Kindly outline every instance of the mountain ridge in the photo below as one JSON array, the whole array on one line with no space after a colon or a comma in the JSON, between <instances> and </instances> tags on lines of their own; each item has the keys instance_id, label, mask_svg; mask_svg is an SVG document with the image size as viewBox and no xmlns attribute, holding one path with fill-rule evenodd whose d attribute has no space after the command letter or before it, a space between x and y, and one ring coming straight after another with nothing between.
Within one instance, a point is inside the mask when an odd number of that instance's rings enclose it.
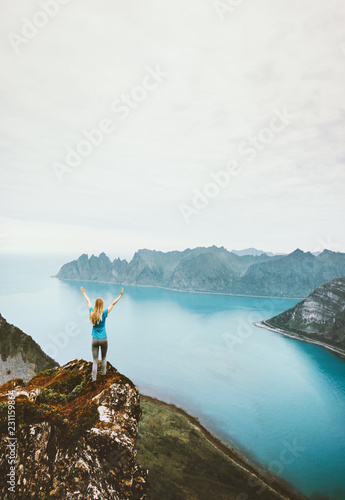
<instances>
[{"instance_id":1,"label":"mountain ridge","mask_svg":"<svg viewBox=\"0 0 345 500\"><path fill-rule=\"evenodd\" d=\"M297 304L292 308L270 319L257 323L257 325L300 340L316 344L328 349L336 353L345 358L345 278L336 278L325 283L318 287L305 299Z\"/></svg>"},{"instance_id":2,"label":"mountain ridge","mask_svg":"<svg viewBox=\"0 0 345 500\"><path fill-rule=\"evenodd\" d=\"M63 265L55 277L61 279L81 281L95 281L138 286L153 286L183 291L204 292L251 296L295 298L303 298L323 283L337 277L345 277L345 253L335 252L326 249L318 255L298 249L286 255L238 255L221 247L212 246L166 252L146 249L139 249L130 261L118 258L111 261L103 251L99 256L83 254L77 259Z\"/></svg>"},{"instance_id":3,"label":"mountain ridge","mask_svg":"<svg viewBox=\"0 0 345 500\"><path fill-rule=\"evenodd\" d=\"M247 255L260 255L265 254L269 256L280 255L285 255L282 253L278 253L268 252L252 247L250 247L242 250L238 250L232 249L231 252L236 254L240 256Z\"/></svg>"},{"instance_id":4,"label":"mountain ridge","mask_svg":"<svg viewBox=\"0 0 345 500\"><path fill-rule=\"evenodd\" d=\"M32 338L17 327L7 322L5 318L0 313L0 384L4 383L14 378L21 378L26 381L41 371L47 369L57 367L58 363L45 353L37 343Z\"/></svg>"}]
</instances>

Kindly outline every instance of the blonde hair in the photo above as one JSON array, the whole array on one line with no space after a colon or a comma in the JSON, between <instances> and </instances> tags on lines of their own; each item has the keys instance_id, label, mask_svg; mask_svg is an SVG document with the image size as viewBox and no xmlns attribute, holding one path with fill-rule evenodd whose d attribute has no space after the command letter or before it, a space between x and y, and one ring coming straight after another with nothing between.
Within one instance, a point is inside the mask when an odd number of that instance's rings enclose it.
<instances>
[{"instance_id":1,"label":"blonde hair","mask_svg":"<svg viewBox=\"0 0 345 500\"><path fill-rule=\"evenodd\" d=\"M103 301L101 298L97 298L95 304L94 308L91 312L89 317L93 325L97 324L101 321L102 317L103 309Z\"/></svg>"}]
</instances>

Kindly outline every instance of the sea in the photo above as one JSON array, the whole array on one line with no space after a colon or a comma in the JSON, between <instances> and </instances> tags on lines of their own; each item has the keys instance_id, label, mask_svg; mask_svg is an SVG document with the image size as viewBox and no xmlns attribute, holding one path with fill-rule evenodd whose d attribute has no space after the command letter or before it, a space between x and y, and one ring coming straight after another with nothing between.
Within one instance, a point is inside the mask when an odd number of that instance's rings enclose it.
<instances>
[{"instance_id":1,"label":"sea","mask_svg":"<svg viewBox=\"0 0 345 500\"><path fill-rule=\"evenodd\" d=\"M321 347L291 339L255 326L255 322L269 318L294 306L300 299L267 298L181 292L151 287L125 286L123 298L117 303L107 319L108 361L133 381L141 392L179 406L198 419L210 432L260 466L285 481L314 500L345 500L345 362ZM79 287L84 286L92 302L102 296L106 308L121 291L121 285L90 282L62 281L54 277L62 266L72 256L54 255L0 255L0 312L6 320L30 335L44 350L61 365L75 358L91 360L91 326L87 306Z\"/></svg>"}]
</instances>

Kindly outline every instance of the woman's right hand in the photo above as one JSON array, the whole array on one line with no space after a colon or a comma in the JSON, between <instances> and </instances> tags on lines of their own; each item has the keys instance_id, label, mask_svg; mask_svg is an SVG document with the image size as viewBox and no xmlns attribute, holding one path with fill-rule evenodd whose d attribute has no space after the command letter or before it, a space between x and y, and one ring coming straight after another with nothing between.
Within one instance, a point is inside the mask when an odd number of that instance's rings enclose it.
<instances>
[{"instance_id":1,"label":"woman's right hand","mask_svg":"<svg viewBox=\"0 0 345 500\"><path fill-rule=\"evenodd\" d=\"M120 294L122 298L124 292L124 288L123 287Z\"/></svg>"}]
</instances>

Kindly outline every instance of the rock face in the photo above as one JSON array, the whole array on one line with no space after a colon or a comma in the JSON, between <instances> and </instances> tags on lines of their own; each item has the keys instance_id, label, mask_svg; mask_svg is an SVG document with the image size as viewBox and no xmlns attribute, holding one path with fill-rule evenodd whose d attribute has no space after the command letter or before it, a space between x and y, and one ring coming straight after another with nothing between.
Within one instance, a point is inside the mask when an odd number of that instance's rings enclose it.
<instances>
[{"instance_id":1,"label":"rock face","mask_svg":"<svg viewBox=\"0 0 345 500\"><path fill-rule=\"evenodd\" d=\"M329 346L342 350L345 355L345 278L339 278L328 282L319 287L304 300L292 308L262 323L265 326L276 328L295 334L302 339L325 343Z\"/></svg>"},{"instance_id":2,"label":"rock face","mask_svg":"<svg viewBox=\"0 0 345 500\"><path fill-rule=\"evenodd\" d=\"M65 264L56 276L61 279L101 281L122 284L159 286L177 290L200 291L248 295L283 297L305 297L323 283L337 277L345 277L345 254L326 250L318 255L297 250L288 255L278 255L270 256L264 253L257 255L240 255L214 246L207 248L198 248L164 253L150 250L139 250L129 263L125 260L115 259L112 263L104 253L97 257L84 254L75 261Z\"/></svg>"},{"instance_id":3,"label":"rock face","mask_svg":"<svg viewBox=\"0 0 345 500\"><path fill-rule=\"evenodd\" d=\"M108 363L106 376L98 376L96 383L91 382L91 363L83 360L74 360L64 366L39 373L27 384L17 379L0 386L0 496L4 499L14 498L8 490L5 477L8 473L7 394L8 390L17 390L15 403L17 450L15 498L21 499L93 499L140 500L146 498L147 482L147 472L136 464L138 422L141 414L139 392L132 382Z\"/></svg>"},{"instance_id":4,"label":"rock face","mask_svg":"<svg viewBox=\"0 0 345 500\"><path fill-rule=\"evenodd\" d=\"M13 325L8 323L0 314L0 384L5 382L14 378L22 378L25 382L41 371L58 365L54 360L44 353L38 344L28 335Z\"/></svg>"}]
</instances>

